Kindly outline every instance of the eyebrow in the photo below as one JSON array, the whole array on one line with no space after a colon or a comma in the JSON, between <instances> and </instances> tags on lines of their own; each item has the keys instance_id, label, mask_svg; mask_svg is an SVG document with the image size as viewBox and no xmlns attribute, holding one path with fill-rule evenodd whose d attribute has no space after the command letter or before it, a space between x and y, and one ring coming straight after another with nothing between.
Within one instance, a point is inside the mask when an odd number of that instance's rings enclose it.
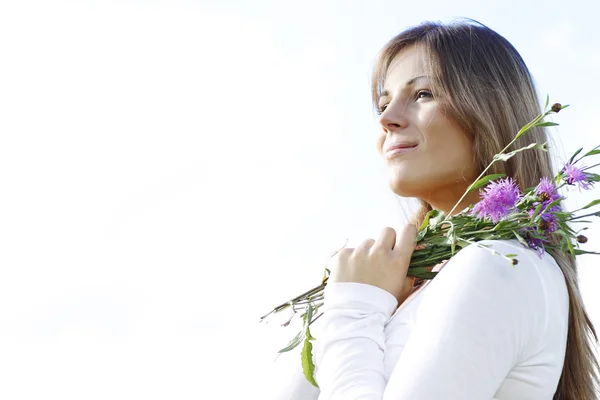
<instances>
[{"instance_id":1,"label":"eyebrow","mask_svg":"<svg viewBox=\"0 0 600 400\"><path fill-rule=\"evenodd\" d=\"M413 85L417 80L425 78L429 78L429 76L423 75L422 76L418 76L411 79L406 82L405 87ZM382 97L389 96L390 94L388 90L385 90L381 93L380 98Z\"/></svg>"}]
</instances>

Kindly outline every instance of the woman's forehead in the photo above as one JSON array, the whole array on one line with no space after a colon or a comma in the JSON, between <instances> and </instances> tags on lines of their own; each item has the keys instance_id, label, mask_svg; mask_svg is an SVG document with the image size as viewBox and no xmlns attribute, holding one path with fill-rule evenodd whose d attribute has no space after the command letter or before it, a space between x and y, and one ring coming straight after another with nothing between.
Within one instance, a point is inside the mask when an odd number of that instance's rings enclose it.
<instances>
[{"instance_id":1,"label":"woman's forehead","mask_svg":"<svg viewBox=\"0 0 600 400\"><path fill-rule=\"evenodd\" d=\"M413 84L417 78L430 77L432 72L430 66L425 57L424 52L414 47L401 50L391 61L382 78L382 92L388 92L395 89Z\"/></svg>"}]
</instances>

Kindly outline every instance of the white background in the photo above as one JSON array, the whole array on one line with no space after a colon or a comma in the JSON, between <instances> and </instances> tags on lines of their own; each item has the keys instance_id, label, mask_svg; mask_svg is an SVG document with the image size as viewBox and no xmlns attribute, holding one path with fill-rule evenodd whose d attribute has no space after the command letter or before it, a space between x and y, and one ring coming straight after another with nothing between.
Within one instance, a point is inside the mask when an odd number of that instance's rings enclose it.
<instances>
[{"instance_id":1,"label":"white background","mask_svg":"<svg viewBox=\"0 0 600 400\"><path fill-rule=\"evenodd\" d=\"M329 254L349 239L349 247L377 234L384 226L400 227L412 205L399 200L388 190L384 167L375 150L376 121L370 105L369 81L372 61L383 44L399 31L425 20L449 21L454 17L472 17L501 33L519 50L536 79L541 96L572 106L553 118L561 126L553 130L553 154L564 160L577 148L598 145L600 34L592 1L547 1L527 6L515 1L315 1L21 1L2 1L0 15L0 399L217 399L256 398L279 377L272 361L296 330L257 322L272 307L319 283ZM580 257L581 291L593 321L600 330L599 257ZM600 196L597 188L593 193L570 192L569 206L579 207ZM599 228L591 228L586 249L600 251Z\"/></svg>"}]
</instances>

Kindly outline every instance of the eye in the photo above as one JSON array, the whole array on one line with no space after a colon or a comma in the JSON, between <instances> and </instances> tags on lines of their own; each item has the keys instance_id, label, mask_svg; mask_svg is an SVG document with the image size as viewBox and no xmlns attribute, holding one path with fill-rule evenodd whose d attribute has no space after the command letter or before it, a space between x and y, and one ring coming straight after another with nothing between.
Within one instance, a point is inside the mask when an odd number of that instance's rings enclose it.
<instances>
[{"instance_id":1,"label":"eye","mask_svg":"<svg viewBox=\"0 0 600 400\"><path fill-rule=\"evenodd\" d=\"M386 104L382 106L378 106L377 110L377 114L380 115L384 112L387 107L387 104Z\"/></svg>"},{"instance_id":2,"label":"eye","mask_svg":"<svg viewBox=\"0 0 600 400\"><path fill-rule=\"evenodd\" d=\"M415 93L416 100L427 97L432 98L433 98L433 95L431 91L427 90L420 90ZM380 115L384 112L387 107L387 103L386 105L378 106L377 110L377 114Z\"/></svg>"},{"instance_id":3,"label":"eye","mask_svg":"<svg viewBox=\"0 0 600 400\"><path fill-rule=\"evenodd\" d=\"M424 94L425 95L429 97L433 97L431 91L427 90L419 90L416 94L416 98L419 99L423 97L419 97Z\"/></svg>"}]
</instances>

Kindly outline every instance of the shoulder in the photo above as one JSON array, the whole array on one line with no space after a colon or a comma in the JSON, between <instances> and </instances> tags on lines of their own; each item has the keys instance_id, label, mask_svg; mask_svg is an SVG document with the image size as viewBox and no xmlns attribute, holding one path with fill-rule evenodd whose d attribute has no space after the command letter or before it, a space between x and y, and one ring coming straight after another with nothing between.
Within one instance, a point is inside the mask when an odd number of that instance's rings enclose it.
<instances>
[{"instance_id":1,"label":"shoulder","mask_svg":"<svg viewBox=\"0 0 600 400\"><path fill-rule=\"evenodd\" d=\"M466 312L491 311L497 316L502 314L514 321L520 321L525 325L546 325L549 316L553 314L557 317L568 312L568 293L563 275L555 260L546 252L541 258L535 251L525 247L516 240L486 240L468 246L459 251L446 265L429 285L421 303L438 308L442 303L447 311L454 314L459 308ZM518 262L515 266L504 256L508 254L515 255Z\"/></svg>"},{"instance_id":2,"label":"shoulder","mask_svg":"<svg viewBox=\"0 0 600 400\"><path fill-rule=\"evenodd\" d=\"M446 301L457 305L477 301L481 307L506 308L516 313L522 312L530 315L546 308L548 299L555 297L563 298L567 295L563 275L553 258L547 253L540 258L533 250L525 247L515 240L486 240L468 246L457 252L429 285L423 300L435 302ZM519 261L514 266L507 254Z\"/></svg>"},{"instance_id":3,"label":"shoulder","mask_svg":"<svg viewBox=\"0 0 600 400\"><path fill-rule=\"evenodd\" d=\"M561 274L560 269L552 257L546 253L541 257L537 255L535 251L522 245L516 240L484 240L470 245L459 251L450 260L437 277L441 281L459 278L463 280L473 280L481 285L491 280L495 285L504 284L514 285L520 283L534 284L545 274ZM517 263L512 263L513 258Z\"/></svg>"},{"instance_id":4,"label":"shoulder","mask_svg":"<svg viewBox=\"0 0 600 400\"><path fill-rule=\"evenodd\" d=\"M554 258L546 252L539 257L535 251L525 247L516 240L486 240L478 243L485 246L470 245L462 249L452 258L427 287L421 302L419 313L420 318L444 321L446 329L457 328L465 335L475 334L484 335L489 338L504 336L519 353L518 358L534 351L548 341L561 340L567 329L569 308L569 296L564 276ZM519 263L513 266L503 255L515 253Z\"/></svg>"}]
</instances>

